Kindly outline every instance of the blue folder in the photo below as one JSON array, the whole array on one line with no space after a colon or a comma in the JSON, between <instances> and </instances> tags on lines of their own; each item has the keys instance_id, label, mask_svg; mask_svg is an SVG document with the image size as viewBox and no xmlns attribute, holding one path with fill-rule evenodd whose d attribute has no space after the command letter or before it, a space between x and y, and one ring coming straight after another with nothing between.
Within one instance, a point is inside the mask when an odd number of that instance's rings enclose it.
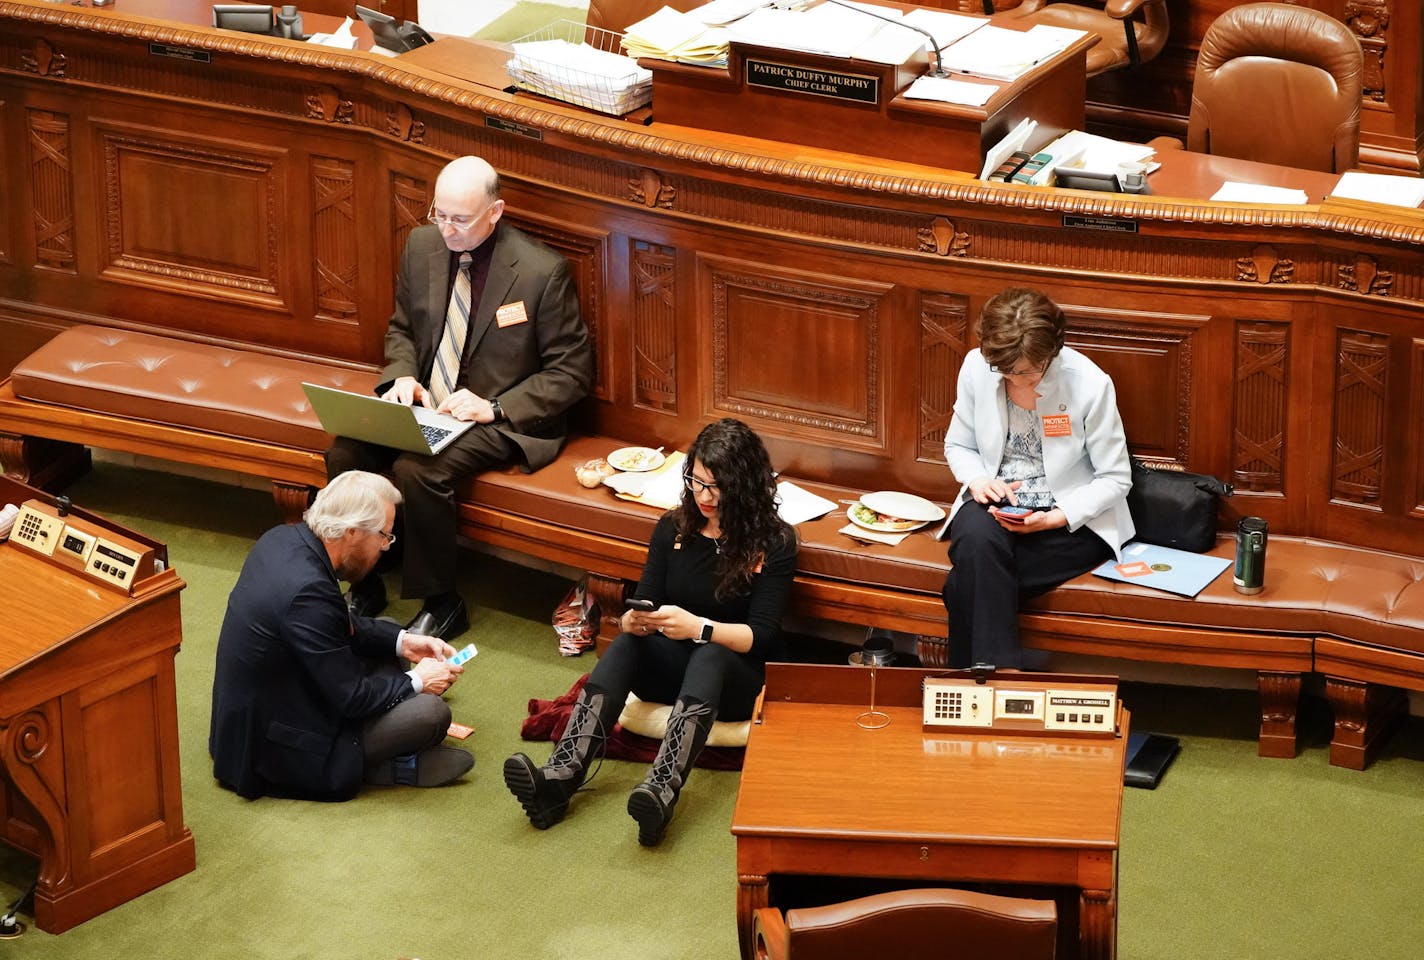
<instances>
[{"instance_id":1,"label":"blue folder","mask_svg":"<svg viewBox=\"0 0 1424 960\"><path fill-rule=\"evenodd\" d=\"M1112 580L1166 591L1188 597L1194 597L1232 564L1232 560L1133 541L1122 547L1122 561L1110 559L1094 570L1094 574Z\"/></svg>"}]
</instances>

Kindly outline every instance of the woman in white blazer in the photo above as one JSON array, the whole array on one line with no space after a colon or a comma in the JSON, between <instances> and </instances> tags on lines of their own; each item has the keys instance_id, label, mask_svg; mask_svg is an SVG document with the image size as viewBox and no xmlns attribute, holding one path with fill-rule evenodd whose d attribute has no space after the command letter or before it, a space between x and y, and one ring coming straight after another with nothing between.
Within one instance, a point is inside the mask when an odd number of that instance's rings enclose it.
<instances>
[{"instance_id":1,"label":"woman in white blazer","mask_svg":"<svg viewBox=\"0 0 1424 960\"><path fill-rule=\"evenodd\" d=\"M1020 601L1047 591L1116 555L1135 530L1125 501L1131 483L1129 456L1112 380L1088 358L1065 345L1065 319L1061 309L1041 292L1011 287L986 302L978 324L979 348L970 352L961 367L953 416L945 440L945 457L961 487L950 516L950 570L942 593L949 617L950 666L989 663L1001 668L1022 665L1017 615Z\"/></svg>"}]
</instances>

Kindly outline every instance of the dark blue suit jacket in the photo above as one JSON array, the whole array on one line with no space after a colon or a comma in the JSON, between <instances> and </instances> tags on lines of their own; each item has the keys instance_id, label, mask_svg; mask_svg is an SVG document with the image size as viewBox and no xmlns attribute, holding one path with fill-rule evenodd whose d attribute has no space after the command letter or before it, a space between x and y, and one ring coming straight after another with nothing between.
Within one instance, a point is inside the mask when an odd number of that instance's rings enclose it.
<instances>
[{"instance_id":1,"label":"dark blue suit jacket","mask_svg":"<svg viewBox=\"0 0 1424 960\"><path fill-rule=\"evenodd\" d=\"M350 617L323 542L303 523L271 529L260 538L247 559L230 597L218 643L209 742L216 779L246 798L272 794L328 800L347 800L359 791L363 772L361 733L364 719L384 712L414 693L410 678L399 668L395 651L400 627L392 622Z\"/></svg>"}]
</instances>

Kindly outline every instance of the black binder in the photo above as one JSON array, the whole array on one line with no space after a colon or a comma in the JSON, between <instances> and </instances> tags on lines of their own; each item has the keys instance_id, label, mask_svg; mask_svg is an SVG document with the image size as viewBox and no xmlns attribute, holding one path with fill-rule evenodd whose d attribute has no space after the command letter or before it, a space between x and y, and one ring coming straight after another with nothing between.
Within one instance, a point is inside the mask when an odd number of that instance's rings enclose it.
<instances>
[{"instance_id":1,"label":"black binder","mask_svg":"<svg viewBox=\"0 0 1424 960\"><path fill-rule=\"evenodd\" d=\"M1125 785L1149 789L1155 789L1180 749L1180 741L1174 737L1150 733L1132 732L1129 736L1127 750L1128 754L1124 778Z\"/></svg>"}]
</instances>

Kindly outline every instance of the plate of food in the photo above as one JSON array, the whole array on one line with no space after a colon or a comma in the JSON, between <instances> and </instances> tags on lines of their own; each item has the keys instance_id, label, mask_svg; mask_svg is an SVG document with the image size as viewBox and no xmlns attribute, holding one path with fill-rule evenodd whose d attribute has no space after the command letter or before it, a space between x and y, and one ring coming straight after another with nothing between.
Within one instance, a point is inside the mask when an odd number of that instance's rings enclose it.
<instances>
[{"instance_id":1,"label":"plate of food","mask_svg":"<svg viewBox=\"0 0 1424 960\"><path fill-rule=\"evenodd\" d=\"M605 460L617 470L636 473L657 470L665 461L665 457L661 450L645 447L636 446L621 448L610 453Z\"/></svg>"},{"instance_id":2,"label":"plate of food","mask_svg":"<svg viewBox=\"0 0 1424 960\"><path fill-rule=\"evenodd\" d=\"M862 501L848 507L847 516L855 525L872 531L894 533L916 530L933 521L906 519L885 514L873 510Z\"/></svg>"},{"instance_id":3,"label":"plate of food","mask_svg":"<svg viewBox=\"0 0 1424 960\"><path fill-rule=\"evenodd\" d=\"M920 521L927 523L942 520L946 516L945 509L927 499L907 493L895 491L879 491L861 496L861 502L871 510L889 517Z\"/></svg>"}]
</instances>

